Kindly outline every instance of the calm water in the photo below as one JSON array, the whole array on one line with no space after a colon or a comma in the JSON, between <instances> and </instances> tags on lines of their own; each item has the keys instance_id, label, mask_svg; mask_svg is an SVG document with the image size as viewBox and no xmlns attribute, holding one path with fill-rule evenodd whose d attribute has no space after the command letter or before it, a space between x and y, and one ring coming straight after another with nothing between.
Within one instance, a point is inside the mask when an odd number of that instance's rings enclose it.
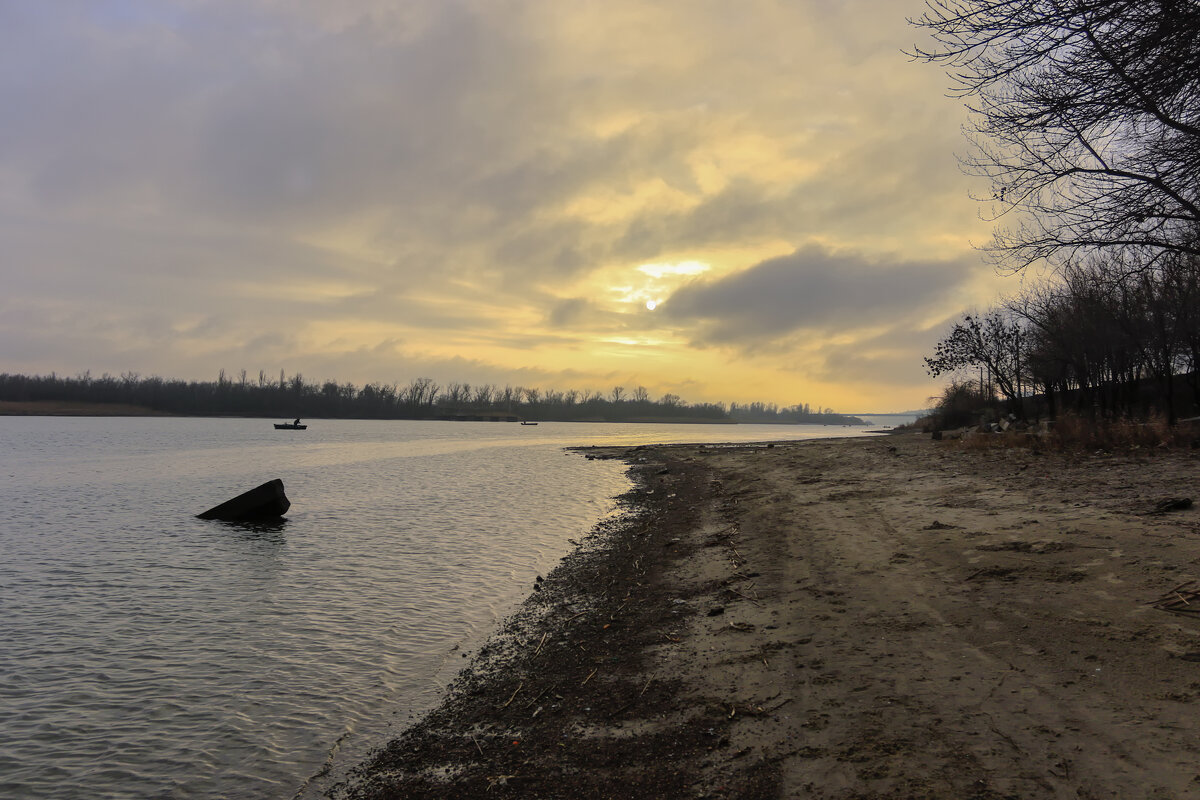
<instances>
[{"instance_id":1,"label":"calm water","mask_svg":"<svg viewBox=\"0 0 1200 800\"><path fill-rule=\"evenodd\" d=\"M335 751L339 766L360 757L432 705L469 650L528 593L535 574L547 572L598 519L613 510L612 498L627 488L623 465L563 451L563 446L614 443L743 441L857 435L862 429L807 426L718 426L461 423L312 420L307 432L273 431L269 420L0 417L0 796L19 798L285 798L318 796L322 785L305 783ZM195 519L193 515L274 476L282 478L293 506L282 526L257 530Z\"/></svg>"}]
</instances>

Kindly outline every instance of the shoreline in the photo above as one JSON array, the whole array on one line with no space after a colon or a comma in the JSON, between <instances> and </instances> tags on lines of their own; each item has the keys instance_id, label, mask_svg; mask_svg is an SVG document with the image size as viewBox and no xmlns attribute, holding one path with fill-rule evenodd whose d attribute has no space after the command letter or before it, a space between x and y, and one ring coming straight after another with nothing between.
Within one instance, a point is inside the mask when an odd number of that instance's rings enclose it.
<instances>
[{"instance_id":1,"label":"shoreline","mask_svg":"<svg viewBox=\"0 0 1200 800\"><path fill-rule=\"evenodd\" d=\"M1152 513L1157 502L1200 487L1200 461L1192 451L1079 456L1013 449L980 450L901 433L887 437L711 447L692 445L581 448L588 456L626 459L636 488L621 498L626 517L603 524L545 580L453 683L444 702L330 791L338 799L522 797L936 798L1169 797L1200 795L1196 712L1200 697L1200 617L1167 614L1149 603L1185 581L1200 578L1200 512Z\"/></svg>"},{"instance_id":2,"label":"shoreline","mask_svg":"<svg viewBox=\"0 0 1200 800\"><path fill-rule=\"evenodd\" d=\"M167 417L178 416L169 412L156 411L147 407L128 404L55 401L0 401L0 416L71 416L94 417Z\"/></svg>"},{"instance_id":3,"label":"shoreline","mask_svg":"<svg viewBox=\"0 0 1200 800\"><path fill-rule=\"evenodd\" d=\"M247 419L279 419L279 416L248 415L237 413L185 414L129 404L61 401L0 401L0 416L135 417L214 418ZM559 424L623 424L706 425L725 426L748 425L798 426L810 425L823 426L862 427L871 424L866 422L853 423L837 422L742 422L737 420L667 415L613 419L583 417L568 419L539 418L531 423L548 422ZM360 421L499 422L518 423L523 419L517 415L505 419L457 418L433 415L426 417L304 417L308 419L342 419ZM280 415L287 419L293 418L290 414ZM884 414L876 416L906 416Z\"/></svg>"}]
</instances>

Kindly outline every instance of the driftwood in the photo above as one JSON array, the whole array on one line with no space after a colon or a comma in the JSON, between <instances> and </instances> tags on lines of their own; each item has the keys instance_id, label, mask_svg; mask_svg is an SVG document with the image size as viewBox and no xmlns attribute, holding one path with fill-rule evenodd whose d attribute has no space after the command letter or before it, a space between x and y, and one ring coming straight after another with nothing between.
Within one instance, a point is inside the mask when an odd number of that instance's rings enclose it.
<instances>
[{"instance_id":1,"label":"driftwood","mask_svg":"<svg viewBox=\"0 0 1200 800\"><path fill-rule=\"evenodd\" d=\"M522 688L524 684L522 680L507 702L506 702L499 708L507 708L513 701Z\"/></svg>"},{"instance_id":2,"label":"driftwood","mask_svg":"<svg viewBox=\"0 0 1200 800\"><path fill-rule=\"evenodd\" d=\"M1193 500L1188 497L1180 497L1178 498L1167 498L1159 501L1151 513L1154 514L1163 514L1174 511L1187 510L1193 508Z\"/></svg>"},{"instance_id":3,"label":"driftwood","mask_svg":"<svg viewBox=\"0 0 1200 800\"><path fill-rule=\"evenodd\" d=\"M1154 608L1172 613L1191 614L1200 614L1200 588L1196 588L1196 581L1189 581L1175 587L1150 604Z\"/></svg>"}]
</instances>

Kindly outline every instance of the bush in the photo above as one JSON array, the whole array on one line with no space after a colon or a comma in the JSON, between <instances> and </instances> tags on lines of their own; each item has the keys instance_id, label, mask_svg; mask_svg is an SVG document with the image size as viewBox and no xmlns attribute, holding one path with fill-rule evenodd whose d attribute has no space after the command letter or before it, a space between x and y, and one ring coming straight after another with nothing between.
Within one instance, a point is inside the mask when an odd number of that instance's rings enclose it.
<instances>
[{"instance_id":1,"label":"bush","mask_svg":"<svg viewBox=\"0 0 1200 800\"><path fill-rule=\"evenodd\" d=\"M1171 427L1164 416L1156 415L1144 421L1126 419L1116 420L1092 420L1072 414L1062 414L1055 421L1047 438L1048 442L1062 449L1113 450L1122 450L1159 447L1184 444L1190 445L1195 432L1188 426Z\"/></svg>"},{"instance_id":2,"label":"bush","mask_svg":"<svg viewBox=\"0 0 1200 800\"><path fill-rule=\"evenodd\" d=\"M933 424L935 429L943 430L969 426L978 424L983 415L989 413L994 415L995 399L982 394L973 382L952 382L943 391L940 397L930 398L934 405Z\"/></svg>"}]
</instances>

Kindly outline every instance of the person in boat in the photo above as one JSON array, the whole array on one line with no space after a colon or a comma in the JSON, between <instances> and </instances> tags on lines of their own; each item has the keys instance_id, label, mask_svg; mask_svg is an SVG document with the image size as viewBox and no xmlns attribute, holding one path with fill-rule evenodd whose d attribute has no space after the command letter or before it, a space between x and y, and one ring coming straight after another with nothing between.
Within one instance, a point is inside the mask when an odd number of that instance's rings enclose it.
<instances>
[{"instance_id":1,"label":"person in boat","mask_svg":"<svg viewBox=\"0 0 1200 800\"><path fill-rule=\"evenodd\" d=\"M300 423L300 419L296 418L293 423L294 427L299 427Z\"/></svg>"}]
</instances>

